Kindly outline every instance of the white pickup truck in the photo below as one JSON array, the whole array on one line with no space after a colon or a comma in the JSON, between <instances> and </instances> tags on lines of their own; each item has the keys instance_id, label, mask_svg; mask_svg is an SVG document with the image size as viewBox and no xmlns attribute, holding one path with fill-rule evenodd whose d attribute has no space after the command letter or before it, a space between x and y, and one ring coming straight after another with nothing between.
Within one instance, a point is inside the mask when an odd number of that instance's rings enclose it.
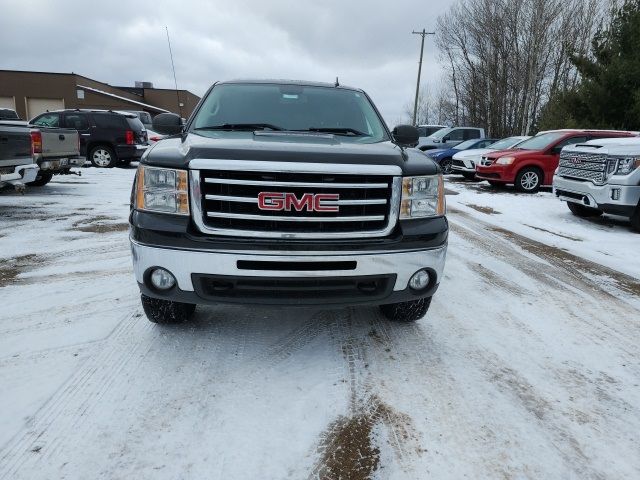
<instances>
[{"instance_id":1,"label":"white pickup truck","mask_svg":"<svg viewBox=\"0 0 640 480\"><path fill-rule=\"evenodd\" d=\"M559 165L553 183L553 189L556 196L567 203L568 207L574 215L583 217L598 216L604 213L622 216L629 218L633 229L640 232L640 137L630 138L602 139L565 147L561 152Z\"/></svg>"}]
</instances>

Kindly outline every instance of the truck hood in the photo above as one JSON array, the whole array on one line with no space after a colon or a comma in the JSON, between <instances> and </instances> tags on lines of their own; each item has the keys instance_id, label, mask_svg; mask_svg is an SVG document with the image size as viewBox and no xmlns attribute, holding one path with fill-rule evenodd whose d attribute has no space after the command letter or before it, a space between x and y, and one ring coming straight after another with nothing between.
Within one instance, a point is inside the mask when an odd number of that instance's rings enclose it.
<instances>
[{"instance_id":1,"label":"truck hood","mask_svg":"<svg viewBox=\"0 0 640 480\"><path fill-rule=\"evenodd\" d=\"M399 166L405 175L428 175L438 173L440 168L416 149L402 149L389 141L369 144L359 143L333 135L280 132L212 132L192 133L167 138L160 141L147 151L141 160L141 163L163 167L188 168L189 162L195 159L210 159L214 169L216 160L238 160L346 164L389 165Z\"/></svg>"},{"instance_id":2,"label":"truck hood","mask_svg":"<svg viewBox=\"0 0 640 480\"><path fill-rule=\"evenodd\" d=\"M563 153L569 153L573 152L580 153L589 153L609 155L620 156L636 156L640 157L640 139L635 139L627 138L626 141L620 141L623 139L607 139L590 141L584 144L580 144L568 146L563 149Z\"/></svg>"}]
</instances>

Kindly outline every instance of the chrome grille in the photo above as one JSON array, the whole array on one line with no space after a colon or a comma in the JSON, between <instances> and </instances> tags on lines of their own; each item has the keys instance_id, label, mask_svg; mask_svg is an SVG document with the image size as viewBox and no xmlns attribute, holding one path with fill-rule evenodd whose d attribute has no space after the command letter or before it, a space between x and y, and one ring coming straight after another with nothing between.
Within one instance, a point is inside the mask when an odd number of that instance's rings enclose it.
<instances>
[{"instance_id":1,"label":"chrome grille","mask_svg":"<svg viewBox=\"0 0 640 480\"><path fill-rule=\"evenodd\" d=\"M595 183L601 184L606 181L607 169L607 158L606 154L602 154L582 152L563 152L560 157L558 175L564 177L591 181Z\"/></svg>"},{"instance_id":2,"label":"chrome grille","mask_svg":"<svg viewBox=\"0 0 640 480\"><path fill-rule=\"evenodd\" d=\"M209 161L198 160L191 163L191 176L192 202L194 221L203 232L221 235L252 237L303 238L345 238L378 237L389 235L397 223L401 182L399 167L356 165L335 165L275 162L235 161L231 160ZM333 207L337 210L328 212L311 210L307 207L296 209L265 210L259 208L259 196L262 193L291 195L298 201L306 194L326 194L339 196L338 200L328 199L322 205Z\"/></svg>"}]
</instances>

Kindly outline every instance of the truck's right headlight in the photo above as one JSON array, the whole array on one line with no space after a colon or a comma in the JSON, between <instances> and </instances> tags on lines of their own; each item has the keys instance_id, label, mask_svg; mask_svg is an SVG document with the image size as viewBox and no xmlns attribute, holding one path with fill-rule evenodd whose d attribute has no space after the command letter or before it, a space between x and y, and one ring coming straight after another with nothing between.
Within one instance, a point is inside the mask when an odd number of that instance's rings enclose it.
<instances>
[{"instance_id":1,"label":"truck's right headlight","mask_svg":"<svg viewBox=\"0 0 640 480\"><path fill-rule=\"evenodd\" d=\"M615 174L618 175L627 175L634 171L635 169L640 168L640 158L634 157L628 158L622 158L618 159L617 168Z\"/></svg>"},{"instance_id":2,"label":"truck's right headlight","mask_svg":"<svg viewBox=\"0 0 640 480\"><path fill-rule=\"evenodd\" d=\"M139 165L136 182L136 199L135 208L144 211L182 215L189 215L188 182L188 171Z\"/></svg>"},{"instance_id":3,"label":"truck's right headlight","mask_svg":"<svg viewBox=\"0 0 640 480\"><path fill-rule=\"evenodd\" d=\"M404 177L402 185L402 193L400 213L400 219L424 218L429 217L443 216L446 212L446 206L444 192L444 183L442 175L433 175L431 176L424 176Z\"/></svg>"}]
</instances>

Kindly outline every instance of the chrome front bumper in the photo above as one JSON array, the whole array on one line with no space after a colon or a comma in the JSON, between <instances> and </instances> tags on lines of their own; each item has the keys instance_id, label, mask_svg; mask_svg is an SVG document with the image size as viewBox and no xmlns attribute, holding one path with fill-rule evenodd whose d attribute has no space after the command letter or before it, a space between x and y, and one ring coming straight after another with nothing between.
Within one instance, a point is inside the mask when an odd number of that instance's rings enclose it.
<instances>
[{"instance_id":1,"label":"chrome front bumper","mask_svg":"<svg viewBox=\"0 0 640 480\"><path fill-rule=\"evenodd\" d=\"M166 249L144 245L131 240L134 271L138 284L145 283L145 274L153 267L161 267L170 271L175 277L180 291L193 292L192 274L213 274L240 277L267 277L274 278L345 277L396 274L396 279L393 291L407 290L410 277L420 269L429 268L437 274L436 283L441 281L444 268L447 246L429 250L410 251L387 253L383 252L362 254L356 252L337 255L332 252L311 252L304 254L264 254L253 252L226 252ZM356 262L356 269L344 270L315 270L311 271L273 270L251 270L238 268L238 261L283 262Z\"/></svg>"},{"instance_id":2,"label":"chrome front bumper","mask_svg":"<svg viewBox=\"0 0 640 480\"><path fill-rule=\"evenodd\" d=\"M636 206L640 200L640 186L634 185L607 184L601 185L596 185L588 181L581 181L573 180L555 175L553 182L553 189L554 193L560 200L583 204L590 207L597 208L603 205ZM619 199L613 200L613 189L619 190ZM572 196L564 195L563 192L572 194ZM577 195L582 198L576 198Z\"/></svg>"}]
</instances>

